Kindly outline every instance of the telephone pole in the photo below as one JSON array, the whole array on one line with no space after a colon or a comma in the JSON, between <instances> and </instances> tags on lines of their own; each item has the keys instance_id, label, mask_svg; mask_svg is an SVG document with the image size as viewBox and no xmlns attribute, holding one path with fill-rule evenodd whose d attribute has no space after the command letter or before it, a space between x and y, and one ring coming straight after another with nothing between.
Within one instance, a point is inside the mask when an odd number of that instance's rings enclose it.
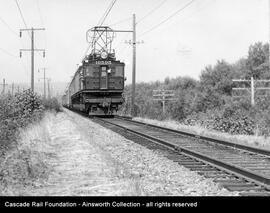
<instances>
[{"instance_id":1,"label":"telephone pole","mask_svg":"<svg viewBox=\"0 0 270 213\"><path fill-rule=\"evenodd\" d=\"M49 78L48 77L47 82L48 86L47 84L48 90L48 99L52 98L51 97L51 92L50 85L51 79Z\"/></svg>"},{"instance_id":2,"label":"telephone pole","mask_svg":"<svg viewBox=\"0 0 270 213\"><path fill-rule=\"evenodd\" d=\"M12 83L12 97L14 94L14 83Z\"/></svg>"},{"instance_id":3,"label":"telephone pole","mask_svg":"<svg viewBox=\"0 0 270 213\"><path fill-rule=\"evenodd\" d=\"M136 16L137 15L133 14L132 29L132 41L127 41L125 42L132 45L132 84L131 101L131 116L135 116L135 100L136 82L136 45L144 42L142 41L136 41Z\"/></svg>"},{"instance_id":4,"label":"telephone pole","mask_svg":"<svg viewBox=\"0 0 270 213\"><path fill-rule=\"evenodd\" d=\"M5 83L5 79L3 79L3 84L0 84L1 85L3 86L2 93L3 94L5 94L5 86L9 85Z\"/></svg>"},{"instance_id":5,"label":"telephone pole","mask_svg":"<svg viewBox=\"0 0 270 213\"><path fill-rule=\"evenodd\" d=\"M48 80L48 78L46 78L46 73L46 68L41 68L39 69L43 70L43 75L44 75L42 79L43 79L44 86L44 90L43 95L44 95L44 99L46 99L46 79Z\"/></svg>"},{"instance_id":6,"label":"telephone pole","mask_svg":"<svg viewBox=\"0 0 270 213\"><path fill-rule=\"evenodd\" d=\"M133 16L133 39L132 43L133 49L133 54L132 77L132 92L131 107L131 115L134 116L135 116L135 95L136 73L136 17L134 13Z\"/></svg>"},{"instance_id":7,"label":"telephone pole","mask_svg":"<svg viewBox=\"0 0 270 213\"><path fill-rule=\"evenodd\" d=\"M29 28L27 29L20 29L20 37L22 37L22 31L31 31L31 49L20 49L20 58L22 55L22 51L31 51L31 90L34 91L34 51L43 51L43 57L45 57L45 49L36 49L34 45L34 32L38 30L45 30L45 28Z\"/></svg>"},{"instance_id":8,"label":"telephone pole","mask_svg":"<svg viewBox=\"0 0 270 213\"><path fill-rule=\"evenodd\" d=\"M269 4L268 2L269 6L269 12L268 10L269 16L269 21L268 23L269 27L268 25L269 31L269 72L270 70L270 0L268 0Z\"/></svg>"}]
</instances>

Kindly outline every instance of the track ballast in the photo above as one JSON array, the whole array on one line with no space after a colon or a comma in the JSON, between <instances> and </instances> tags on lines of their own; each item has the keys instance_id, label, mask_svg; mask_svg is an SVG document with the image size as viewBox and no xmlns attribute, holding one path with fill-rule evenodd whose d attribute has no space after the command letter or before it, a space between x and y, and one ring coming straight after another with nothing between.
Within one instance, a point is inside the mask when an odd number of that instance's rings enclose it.
<instances>
[{"instance_id":1,"label":"track ballast","mask_svg":"<svg viewBox=\"0 0 270 213\"><path fill-rule=\"evenodd\" d=\"M114 131L135 142L154 150L158 150L170 159L208 178L212 178L216 182L231 191L239 191L242 196L270 196L270 152L252 147L240 145L235 145L227 142L214 139L207 140L208 138L190 134L190 133L183 134L182 132L131 120L127 117L116 116L115 118L100 118L96 117L92 120Z\"/></svg>"}]
</instances>

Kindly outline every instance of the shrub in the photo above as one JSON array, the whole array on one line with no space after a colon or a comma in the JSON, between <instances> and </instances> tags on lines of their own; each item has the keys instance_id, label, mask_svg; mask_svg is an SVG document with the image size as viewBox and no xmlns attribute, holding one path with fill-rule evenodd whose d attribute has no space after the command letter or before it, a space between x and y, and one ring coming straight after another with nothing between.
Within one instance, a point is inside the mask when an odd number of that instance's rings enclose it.
<instances>
[{"instance_id":1,"label":"shrub","mask_svg":"<svg viewBox=\"0 0 270 213\"><path fill-rule=\"evenodd\" d=\"M198 125L206 128L228 133L232 134L251 135L255 134L256 130L256 122L249 112L235 105L231 106L226 106L221 110L210 110L205 113L201 113L193 114L185 120L185 124L192 125Z\"/></svg>"},{"instance_id":2,"label":"shrub","mask_svg":"<svg viewBox=\"0 0 270 213\"><path fill-rule=\"evenodd\" d=\"M30 90L26 90L20 93L16 93L15 96L7 95L1 96L0 99L0 149L2 150L15 144L17 136L17 129L25 127L31 123L35 122L41 119L44 113L44 108L42 104L41 98L36 94Z\"/></svg>"},{"instance_id":3,"label":"shrub","mask_svg":"<svg viewBox=\"0 0 270 213\"><path fill-rule=\"evenodd\" d=\"M55 110L56 112L60 112L62 111L62 107L59 102L57 98L52 98L50 99L43 99L43 104L46 110Z\"/></svg>"}]
</instances>

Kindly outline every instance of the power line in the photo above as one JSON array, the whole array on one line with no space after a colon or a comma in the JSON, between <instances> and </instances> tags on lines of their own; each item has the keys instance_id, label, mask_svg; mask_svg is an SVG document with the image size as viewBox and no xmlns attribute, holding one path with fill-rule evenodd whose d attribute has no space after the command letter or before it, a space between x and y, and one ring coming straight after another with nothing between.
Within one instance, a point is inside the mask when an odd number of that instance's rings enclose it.
<instances>
[{"instance_id":1,"label":"power line","mask_svg":"<svg viewBox=\"0 0 270 213\"><path fill-rule=\"evenodd\" d=\"M98 23L98 26L101 26L103 24L107 17L113 7L117 0L112 0L111 4L109 6L102 17ZM86 50L83 57L84 58L87 54L91 46L91 45L90 43Z\"/></svg>"},{"instance_id":2,"label":"power line","mask_svg":"<svg viewBox=\"0 0 270 213\"><path fill-rule=\"evenodd\" d=\"M152 31L169 20L179 13L180 12L187 8L189 6L197 0L192 0L186 4L175 12L168 17L164 20L162 21L158 24L154 26L147 31L146 31L140 35L138 36L140 37Z\"/></svg>"},{"instance_id":3,"label":"power line","mask_svg":"<svg viewBox=\"0 0 270 213\"><path fill-rule=\"evenodd\" d=\"M2 48L0 48L1 51L7 55L14 58L18 59L19 57ZM28 74L28 72L24 63L21 61L21 64L20 64L24 70L27 76Z\"/></svg>"},{"instance_id":4,"label":"power line","mask_svg":"<svg viewBox=\"0 0 270 213\"><path fill-rule=\"evenodd\" d=\"M20 14L22 20L24 24L25 28L28 28L25 20L23 15L19 4L17 0L14 0L16 4ZM30 34L29 33L29 35L30 35Z\"/></svg>"},{"instance_id":5,"label":"power line","mask_svg":"<svg viewBox=\"0 0 270 213\"><path fill-rule=\"evenodd\" d=\"M193 16L193 15L202 11L206 8L207 8L210 3L213 4L211 3L218 1L216 0L210 0L207 2L203 2L206 4L203 4L201 8L199 8L192 13L188 16L183 19L180 20L183 21L184 21L188 19Z\"/></svg>"},{"instance_id":6,"label":"power line","mask_svg":"<svg viewBox=\"0 0 270 213\"><path fill-rule=\"evenodd\" d=\"M27 25L25 20L21 9L19 4L17 0L14 0L16 4L19 11L20 15L25 27L25 29L28 29ZM32 38L31 33L28 31L28 35L31 40ZM35 45L34 48L36 48Z\"/></svg>"},{"instance_id":7,"label":"power line","mask_svg":"<svg viewBox=\"0 0 270 213\"><path fill-rule=\"evenodd\" d=\"M101 19L98 24L98 26L101 26L105 21L108 15L113 7L117 0L113 0L105 12L105 13Z\"/></svg>"},{"instance_id":8,"label":"power line","mask_svg":"<svg viewBox=\"0 0 270 213\"><path fill-rule=\"evenodd\" d=\"M132 17L128 17L130 18L126 18L112 24L107 25L111 27L119 24L120 24L132 19Z\"/></svg>"},{"instance_id":9,"label":"power line","mask_svg":"<svg viewBox=\"0 0 270 213\"><path fill-rule=\"evenodd\" d=\"M2 18L0 17L1 22L7 27L12 34L17 35L15 36L19 38L18 33L10 27L8 23ZM2 49L3 52L7 53L11 56L15 56L13 54L9 54L8 51L6 51ZM21 41L20 39L21 47L23 47L23 45Z\"/></svg>"},{"instance_id":10,"label":"power line","mask_svg":"<svg viewBox=\"0 0 270 213\"><path fill-rule=\"evenodd\" d=\"M14 31L16 30L14 30L6 23L4 19L0 17L0 21L9 29L9 31L18 37L18 34Z\"/></svg>"},{"instance_id":11,"label":"power line","mask_svg":"<svg viewBox=\"0 0 270 213\"><path fill-rule=\"evenodd\" d=\"M19 58L19 57L13 54L6 50L2 48L0 48L1 51L7 55L11 56L12 57Z\"/></svg>"},{"instance_id":12,"label":"power line","mask_svg":"<svg viewBox=\"0 0 270 213\"><path fill-rule=\"evenodd\" d=\"M39 3L39 0L36 0L38 11L40 20L43 27L45 27L42 15Z\"/></svg>"},{"instance_id":13,"label":"power line","mask_svg":"<svg viewBox=\"0 0 270 213\"><path fill-rule=\"evenodd\" d=\"M45 24L44 21L40 7L39 0L36 0L37 6L38 11L40 20L41 22L41 26L42 24L43 28L45 28ZM44 31L44 37L45 49L47 49L47 38L46 31ZM47 57L46 60L48 60ZM39 53L40 55L40 52Z\"/></svg>"},{"instance_id":14,"label":"power line","mask_svg":"<svg viewBox=\"0 0 270 213\"><path fill-rule=\"evenodd\" d=\"M154 8L140 19L138 20L137 24L138 24L143 20L149 16L162 6L167 0L164 0Z\"/></svg>"}]
</instances>

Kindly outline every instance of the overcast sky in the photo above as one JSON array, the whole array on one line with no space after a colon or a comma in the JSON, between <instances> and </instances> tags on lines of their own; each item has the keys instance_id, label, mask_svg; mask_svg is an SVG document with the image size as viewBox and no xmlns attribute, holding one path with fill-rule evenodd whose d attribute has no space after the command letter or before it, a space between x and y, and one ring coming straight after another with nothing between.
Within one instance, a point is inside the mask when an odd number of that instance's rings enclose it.
<instances>
[{"instance_id":1,"label":"overcast sky","mask_svg":"<svg viewBox=\"0 0 270 213\"><path fill-rule=\"evenodd\" d=\"M269 34L269 27L268 0L195 0L192 4L152 31L148 31L188 3L191 0L117 0L104 25L111 25L120 21L124 21L112 26L113 29L130 30L132 26L132 14L135 13L138 22L137 27L137 40L145 43L137 45L137 82L162 80L166 77L187 76L198 78L202 69L209 64L213 64L220 59L224 59L229 62L234 62L238 59L247 55L249 45L259 41L268 42ZM110 4L112 0L18 0L23 16L28 27L45 27L46 31L36 31L35 36L35 48L46 48L46 56L44 60L39 53L35 53L35 81L44 76L38 72L38 68L48 67L47 75L54 81L69 81L76 69L77 65L81 60L88 45L85 38L86 31L96 25ZM30 52L23 52L22 58L18 57L20 48L30 48L30 40L28 34L24 32L23 37L19 38L19 29L25 27L16 4L16 0L0 0L0 81L5 78L8 83L15 82L30 82ZM118 33L114 43L117 58L126 63L127 84L131 82L132 48L124 41L131 39L131 34ZM147 17L143 18L148 13Z\"/></svg>"}]
</instances>

